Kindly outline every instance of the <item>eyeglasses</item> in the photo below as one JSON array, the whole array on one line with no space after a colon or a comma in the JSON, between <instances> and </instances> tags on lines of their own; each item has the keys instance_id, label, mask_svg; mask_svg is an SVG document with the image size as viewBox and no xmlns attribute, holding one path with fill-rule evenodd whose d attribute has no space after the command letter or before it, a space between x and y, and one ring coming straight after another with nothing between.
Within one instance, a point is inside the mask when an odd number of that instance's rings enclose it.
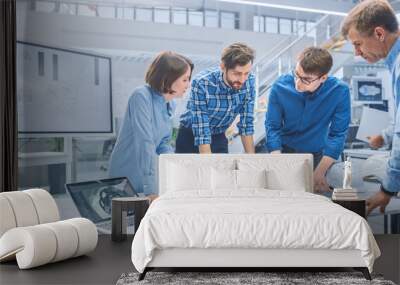
<instances>
[{"instance_id":1,"label":"eyeglasses","mask_svg":"<svg viewBox=\"0 0 400 285\"><path fill-rule=\"evenodd\" d=\"M309 85L316 81L320 79L323 75L320 76L316 78L311 80L305 77L300 76L296 71L292 71L293 77L294 75L295 80L299 79L303 84L308 85Z\"/></svg>"}]
</instances>

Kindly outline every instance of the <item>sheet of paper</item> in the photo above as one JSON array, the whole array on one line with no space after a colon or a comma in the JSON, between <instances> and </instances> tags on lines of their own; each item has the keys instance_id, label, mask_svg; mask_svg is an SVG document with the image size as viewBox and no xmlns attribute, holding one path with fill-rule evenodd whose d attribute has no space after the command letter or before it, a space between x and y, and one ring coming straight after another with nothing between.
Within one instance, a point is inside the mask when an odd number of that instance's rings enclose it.
<instances>
[{"instance_id":1,"label":"sheet of paper","mask_svg":"<svg viewBox=\"0 0 400 285\"><path fill-rule=\"evenodd\" d=\"M383 111L370 108L364 106L363 109L359 128L357 133L356 138L363 141L368 142L367 136L380 135L384 129L388 128L390 121L390 117L388 112Z\"/></svg>"}]
</instances>

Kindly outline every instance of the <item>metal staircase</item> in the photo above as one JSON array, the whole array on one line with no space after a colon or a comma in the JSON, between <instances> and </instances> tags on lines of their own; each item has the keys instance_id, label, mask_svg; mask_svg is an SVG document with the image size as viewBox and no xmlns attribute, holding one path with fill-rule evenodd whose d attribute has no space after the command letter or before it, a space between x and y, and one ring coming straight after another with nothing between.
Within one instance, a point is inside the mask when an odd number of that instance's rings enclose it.
<instances>
[{"instance_id":1,"label":"metal staircase","mask_svg":"<svg viewBox=\"0 0 400 285\"><path fill-rule=\"evenodd\" d=\"M296 62L297 55L307 46L320 46L335 52L340 49L344 42L344 41L340 35L340 25L343 18L339 16L325 15L310 29L305 33L295 38L296 39L289 38L276 45L272 52L265 55L257 61L254 67L255 73L258 80L258 97L263 96L270 87L273 81L275 81L280 75L293 69ZM336 66L336 69L331 69L334 73L340 66Z\"/></svg>"}]
</instances>

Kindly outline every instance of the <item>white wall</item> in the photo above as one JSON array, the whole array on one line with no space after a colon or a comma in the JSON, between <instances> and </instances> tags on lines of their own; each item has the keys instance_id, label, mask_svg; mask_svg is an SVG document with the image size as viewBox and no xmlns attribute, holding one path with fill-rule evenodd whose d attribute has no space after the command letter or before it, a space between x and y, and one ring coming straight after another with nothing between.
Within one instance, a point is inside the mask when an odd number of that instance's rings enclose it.
<instances>
[{"instance_id":1,"label":"white wall","mask_svg":"<svg viewBox=\"0 0 400 285\"><path fill-rule=\"evenodd\" d=\"M283 35L258 33L236 30L175 25L171 24L162 24L113 19L36 12L19 9L17 17L17 36L18 40L65 48L90 48L113 49L130 50L154 52L167 49L186 54L219 55L223 47L235 41L246 42L256 50L258 56L265 55L273 46L287 37Z\"/></svg>"}]
</instances>

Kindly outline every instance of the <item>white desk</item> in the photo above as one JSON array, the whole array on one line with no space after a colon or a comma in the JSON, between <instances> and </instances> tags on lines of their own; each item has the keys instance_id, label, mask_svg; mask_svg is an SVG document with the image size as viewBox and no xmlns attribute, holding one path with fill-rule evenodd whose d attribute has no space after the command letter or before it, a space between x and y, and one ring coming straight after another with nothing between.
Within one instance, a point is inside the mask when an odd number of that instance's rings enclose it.
<instances>
[{"instance_id":1,"label":"white desk","mask_svg":"<svg viewBox=\"0 0 400 285\"><path fill-rule=\"evenodd\" d=\"M390 151L386 150L375 150L367 148L363 148L365 149L345 149L343 152L345 161L347 157L355 158L366 159L371 156L374 155L388 155Z\"/></svg>"},{"instance_id":2,"label":"white desk","mask_svg":"<svg viewBox=\"0 0 400 285\"><path fill-rule=\"evenodd\" d=\"M383 215L380 211L379 207L373 210L369 216L374 217L383 216L384 222L384 234L388 234L394 233L394 227L394 223L400 223L400 198L393 197L387 206ZM380 188L380 184L376 183L363 181L362 184L357 185L357 188L361 189L365 191L358 194L360 198L366 200L378 192ZM395 232L397 234L400 232Z\"/></svg>"},{"instance_id":3,"label":"white desk","mask_svg":"<svg viewBox=\"0 0 400 285\"><path fill-rule=\"evenodd\" d=\"M352 161L352 186L355 188L364 191L358 194L361 199L367 199L372 196L379 191L380 187L379 183L368 182L363 180L362 174L361 170L365 161L365 157L361 158L352 156L353 160ZM392 198L385 211L385 214L380 213L378 208L373 211L370 215L370 217L382 217L379 223L383 226L383 230L385 234L390 233L394 233L395 223L400 223L400 198ZM343 162L335 163L329 170L327 174L327 178L328 182L332 187L339 188L342 186L343 176Z\"/></svg>"},{"instance_id":4,"label":"white desk","mask_svg":"<svg viewBox=\"0 0 400 285\"><path fill-rule=\"evenodd\" d=\"M263 111L255 113L257 118L254 123L254 133L253 137L255 147L265 136L265 120L266 112ZM229 153L244 153L244 149L241 140L240 135L238 135L229 143L228 147Z\"/></svg>"}]
</instances>

